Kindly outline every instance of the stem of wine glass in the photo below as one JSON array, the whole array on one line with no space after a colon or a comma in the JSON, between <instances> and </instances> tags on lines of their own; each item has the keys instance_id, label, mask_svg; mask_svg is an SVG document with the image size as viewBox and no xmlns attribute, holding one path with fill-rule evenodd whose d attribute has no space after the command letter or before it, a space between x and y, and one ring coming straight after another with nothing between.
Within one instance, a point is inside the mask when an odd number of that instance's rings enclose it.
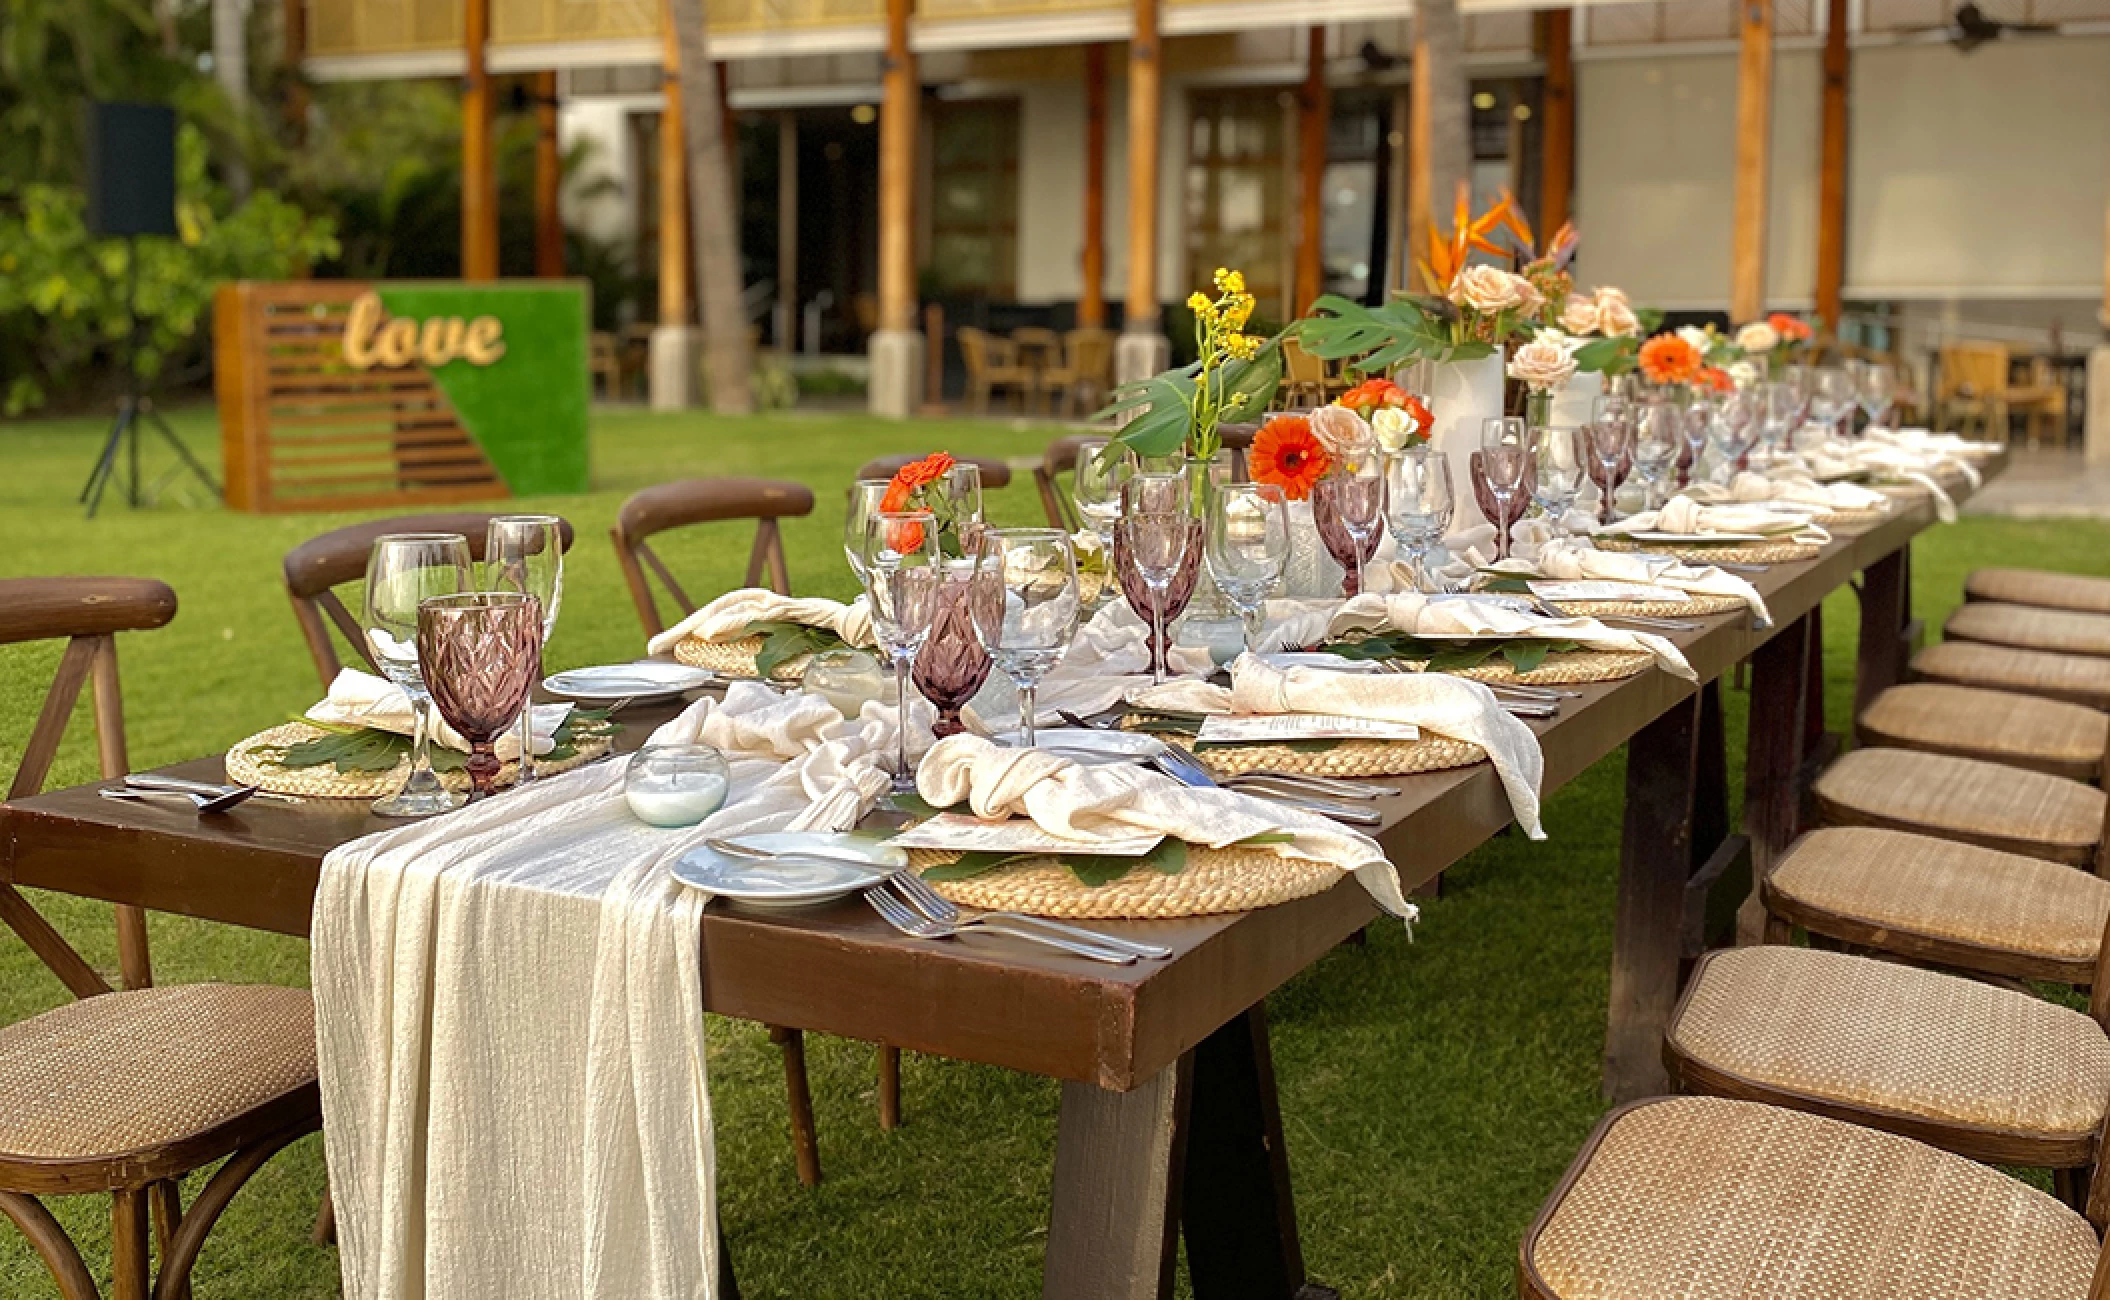
<instances>
[{"instance_id":1,"label":"stem of wine glass","mask_svg":"<svg viewBox=\"0 0 2110 1300\"><path fill-rule=\"evenodd\" d=\"M467 766L472 788L470 797L472 801L487 798L494 794L496 777L500 767L493 742L477 742L472 745L472 751Z\"/></svg>"},{"instance_id":2,"label":"stem of wine glass","mask_svg":"<svg viewBox=\"0 0 2110 1300\"><path fill-rule=\"evenodd\" d=\"M532 700L523 705L521 714L515 726L520 747L515 783L516 788L536 780L535 761L532 747L533 743Z\"/></svg>"},{"instance_id":3,"label":"stem of wine glass","mask_svg":"<svg viewBox=\"0 0 2110 1300\"><path fill-rule=\"evenodd\" d=\"M1249 653L1258 654L1265 623L1264 613L1265 605L1265 596L1262 600L1250 606L1240 606L1238 610L1243 626L1244 649Z\"/></svg>"},{"instance_id":4,"label":"stem of wine glass","mask_svg":"<svg viewBox=\"0 0 2110 1300\"><path fill-rule=\"evenodd\" d=\"M914 786L914 777L909 765L907 737L910 723L910 662L907 653L896 652L892 655L897 689L897 765L893 783L896 792L912 790Z\"/></svg>"},{"instance_id":5,"label":"stem of wine glass","mask_svg":"<svg viewBox=\"0 0 2110 1300\"><path fill-rule=\"evenodd\" d=\"M1035 697L1037 682L1030 680L1016 683L1020 696L1020 721L1024 747L1029 749L1035 746L1035 730L1036 708Z\"/></svg>"},{"instance_id":6,"label":"stem of wine glass","mask_svg":"<svg viewBox=\"0 0 2110 1300\"><path fill-rule=\"evenodd\" d=\"M404 788L406 793L422 793L437 785L437 777L430 763L430 745L432 732L433 706L429 693L421 689L413 694L414 737L411 769Z\"/></svg>"},{"instance_id":7,"label":"stem of wine glass","mask_svg":"<svg viewBox=\"0 0 2110 1300\"><path fill-rule=\"evenodd\" d=\"M1168 648L1163 645L1163 611L1166 592L1164 587L1153 583L1147 584L1151 593L1152 623L1149 651L1154 685L1163 685L1166 680L1166 661L1169 657Z\"/></svg>"}]
</instances>

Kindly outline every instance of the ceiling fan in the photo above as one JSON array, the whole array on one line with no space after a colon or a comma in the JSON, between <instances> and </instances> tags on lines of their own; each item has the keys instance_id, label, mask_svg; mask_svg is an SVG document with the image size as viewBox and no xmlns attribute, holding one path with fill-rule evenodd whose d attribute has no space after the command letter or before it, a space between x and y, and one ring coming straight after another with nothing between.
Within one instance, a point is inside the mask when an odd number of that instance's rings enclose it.
<instances>
[{"instance_id":1,"label":"ceiling fan","mask_svg":"<svg viewBox=\"0 0 2110 1300\"><path fill-rule=\"evenodd\" d=\"M2056 33L2059 29L2055 24L2006 22L1988 17L1974 0L1966 0L1956 8L1949 24L1911 29L1907 34L1940 33L1961 52L1967 53L1981 46L2010 34L2039 34Z\"/></svg>"}]
</instances>

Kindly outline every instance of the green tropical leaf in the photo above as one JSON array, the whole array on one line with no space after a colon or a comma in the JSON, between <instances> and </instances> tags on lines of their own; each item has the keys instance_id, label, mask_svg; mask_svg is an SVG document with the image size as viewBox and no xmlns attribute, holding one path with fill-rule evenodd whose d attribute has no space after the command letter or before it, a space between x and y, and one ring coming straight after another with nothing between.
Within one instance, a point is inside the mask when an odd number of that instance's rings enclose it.
<instances>
[{"instance_id":1,"label":"green tropical leaf","mask_svg":"<svg viewBox=\"0 0 2110 1300\"><path fill-rule=\"evenodd\" d=\"M744 629L744 636L762 636L764 644L756 653L756 675L767 680L779 666L805 655L845 648L845 643L831 630L791 622L773 621L758 621Z\"/></svg>"},{"instance_id":2,"label":"green tropical leaf","mask_svg":"<svg viewBox=\"0 0 2110 1300\"><path fill-rule=\"evenodd\" d=\"M1177 837L1166 836L1149 853L1139 856L1091 855L1066 855L1060 860L1083 885L1094 888L1119 880L1138 867L1147 866L1166 875L1177 875L1186 868L1188 857L1188 845Z\"/></svg>"},{"instance_id":3,"label":"green tropical leaf","mask_svg":"<svg viewBox=\"0 0 2110 1300\"><path fill-rule=\"evenodd\" d=\"M1257 834L1235 842L1233 847L1260 847L1294 842L1296 836L1291 832L1276 831Z\"/></svg>"},{"instance_id":4,"label":"green tropical leaf","mask_svg":"<svg viewBox=\"0 0 2110 1300\"><path fill-rule=\"evenodd\" d=\"M1501 647L1503 656L1518 674L1526 674L1542 666L1553 647L1553 643L1541 640L1510 642Z\"/></svg>"},{"instance_id":5,"label":"green tropical leaf","mask_svg":"<svg viewBox=\"0 0 2110 1300\"><path fill-rule=\"evenodd\" d=\"M921 873L924 879L945 882L971 879L1012 863L1028 860L1041 855L1033 853L972 852L964 854L953 862L926 869Z\"/></svg>"}]
</instances>

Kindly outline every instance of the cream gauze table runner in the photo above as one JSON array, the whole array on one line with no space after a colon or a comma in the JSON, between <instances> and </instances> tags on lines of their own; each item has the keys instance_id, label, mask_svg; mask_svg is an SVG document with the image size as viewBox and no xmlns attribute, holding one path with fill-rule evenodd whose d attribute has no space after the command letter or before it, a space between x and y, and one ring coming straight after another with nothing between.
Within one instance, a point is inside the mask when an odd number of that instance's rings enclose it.
<instances>
[{"instance_id":1,"label":"cream gauze table runner","mask_svg":"<svg viewBox=\"0 0 2110 1300\"><path fill-rule=\"evenodd\" d=\"M780 696L755 683L733 683L723 703L704 699L654 734L655 741L701 741L726 751L734 777L729 805L698 827L664 831L635 820L622 797L623 763L599 763L452 813L345 844L326 857L314 907L312 963L326 1140L346 1300L703 1300L713 1293L717 1269L711 1112L705 1081L700 919L706 896L671 879L672 861L708 836L778 829L849 829L887 784L879 764L892 745L892 711L872 704L853 722L815 696Z\"/></svg>"}]
</instances>

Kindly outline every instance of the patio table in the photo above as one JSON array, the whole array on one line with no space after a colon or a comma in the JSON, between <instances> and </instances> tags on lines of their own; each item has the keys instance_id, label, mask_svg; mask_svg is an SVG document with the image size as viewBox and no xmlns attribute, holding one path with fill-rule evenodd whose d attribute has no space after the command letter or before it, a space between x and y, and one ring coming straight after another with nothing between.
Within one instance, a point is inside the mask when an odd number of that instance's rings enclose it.
<instances>
[{"instance_id":1,"label":"patio table","mask_svg":"<svg viewBox=\"0 0 2110 1300\"><path fill-rule=\"evenodd\" d=\"M1348 878L1322 894L1258 911L1214 917L1104 924L1173 947L1173 959L1115 968L1001 941L931 943L902 937L855 900L787 913L714 902L703 921L704 1005L720 1015L844 1036L1044 1075L1062 1081L1043 1296L1098 1300L1169 1295L1181 1231L1196 1297L1332 1295L1305 1279L1263 1009L1266 996L1379 915L1363 889ZM1909 609L1909 542L1935 521L1931 501L1919 495L1864 532L1835 536L1818 557L1753 576L1776 621L1763 631L1741 610L1674 637L1699 677L1694 684L1657 671L1580 688L1555 720L1537 721L1549 793L1630 740L1606 1054L1605 1092L1618 1101L1666 1088L1659 1047L1686 962L1728 935L1752 878L1794 836L1810 771L1828 750L1822 730L1820 603L1861 574L1860 702L1901 678L1914 631ZM337 844L390 827L359 803L247 803L225 817L101 798L90 784L0 805L0 880L286 934L306 934L322 859ZM1491 767L1486 765L1395 779L1376 834L1411 891L1511 824L1510 806ZM1731 834L1720 694L1722 676L1752 658L1745 832ZM672 711L635 708L622 735L634 746ZM197 780L223 779L217 755L161 769Z\"/></svg>"}]
</instances>

